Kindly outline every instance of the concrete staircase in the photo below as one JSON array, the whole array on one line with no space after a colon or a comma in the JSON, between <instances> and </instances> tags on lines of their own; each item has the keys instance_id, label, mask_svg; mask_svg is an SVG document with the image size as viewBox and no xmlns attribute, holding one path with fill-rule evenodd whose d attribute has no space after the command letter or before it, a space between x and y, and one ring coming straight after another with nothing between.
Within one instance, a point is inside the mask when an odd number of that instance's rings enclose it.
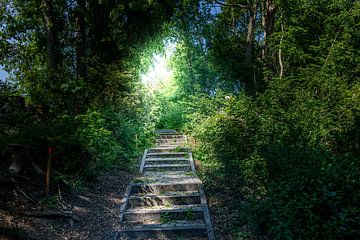
<instances>
[{"instance_id":1,"label":"concrete staircase","mask_svg":"<svg viewBox=\"0 0 360 240\"><path fill-rule=\"evenodd\" d=\"M211 223L205 195L202 184L196 174L192 154L190 150L186 145L187 140L186 136L179 134L173 130L161 130L157 131L156 148L145 149L140 168L141 176L128 185L120 210L120 219L121 225L119 231L117 231L115 239L205 239L214 240L214 234Z\"/></svg>"}]
</instances>

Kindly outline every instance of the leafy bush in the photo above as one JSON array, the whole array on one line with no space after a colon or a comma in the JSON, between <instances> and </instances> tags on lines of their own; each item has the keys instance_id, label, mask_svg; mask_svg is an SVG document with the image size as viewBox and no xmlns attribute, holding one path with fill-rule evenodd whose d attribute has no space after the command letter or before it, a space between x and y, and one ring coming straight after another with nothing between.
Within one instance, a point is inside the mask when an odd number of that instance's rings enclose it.
<instances>
[{"instance_id":1,"label":"leafy bush","mask_svg":"<svg viewBox=\"0 0 360 240\"><path fill-rule=\"evenodd\" d=\"M182 128L185 121L184 107L183 104L171 101L167 101L165 106L162 107L157 125L157 129L162 129L166 128L171 129L180 129Z\"/></svg>"},{"instance_id":2,"label":"leafy bush","mask_svg":"<svg viewBox=\"0 0 360 240\"><path fill-rule=\"evenodd\" d=\"M54 144L58 145L58 155L65 163L65 172L72 174L80 171L80 176L88 177L95 175L101 170L108 169L116 165L129 170L133 169L135 165L136 156L146 143L144 134L142 130L142 126L131 118L127 118L121 113L104 109L103 112L95 111L88 111L87 113L78 115L74 117L65 115L60 118L58 124L58 137L54 138Z\"/></svg>"},{"instance_id":3,"label":"leafy bush","mask_svg":"<svg viewBox=\"0 0 360 240\"><path fill-rule=\"evenodd\" d=\"M79 124L78 129L75 131L74 138L77 139L83 150L84 150L90 154L90 160L84 170L86 175L93 174L97 171L105 168L110 168L115 162L119 160L120 154L124 151L120 144L116 142L114 137L112 136L112 132L104 128L105 121L99 112L93 111L85 114L76 116L75 119Z\"/></svg>"},{"instance_id":4,"label":"leafy bush","mask_svg":"<svg viewBox=\"0 0 360 240\"><path fill-rule=\"evenodd\" d=\"M220 94L212 99L198 97L190 122L187 126L197 140L196 156L203 161L202 176L205 184L211 188L219 188L218 184L226 182L227 189L233 189L234 194L240 194L243 204L237 204L242 217L252 227L254 235L268 235L273 239L355 239L360 237L360 220L359 216L360 188L359 147L358 127L360 100L353 95L358 85L348 85L341 79L328 76L315 78L298 79L303 85L294 84L295 79L290 78L279 81L275 80L266 92L256 98L251 98L241 94L237 97L225 97ZM204 105L213 110L204 112Z\"/></svg>"}]
</instances>

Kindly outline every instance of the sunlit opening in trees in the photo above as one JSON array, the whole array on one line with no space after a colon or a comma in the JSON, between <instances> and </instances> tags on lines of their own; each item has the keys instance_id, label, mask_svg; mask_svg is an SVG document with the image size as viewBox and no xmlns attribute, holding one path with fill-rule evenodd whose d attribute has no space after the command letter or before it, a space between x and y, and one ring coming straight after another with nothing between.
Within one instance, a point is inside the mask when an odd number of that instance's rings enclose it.
<instances>
[{"instance_id":1,"label":"sunlit opening in trees","mask_svg":"<svg viewBox=\"0 0 360 240\"><path fill-rule=\"evenodd\" d=\"M164 40L165 50L164 54L153 54L152 62L147 72L141 75L141 79L143 84L151 91L165 89L169 90L169 88L173 88L174 84L173 83L173 74L172 70L169 66L169 62L174 52L176 47L176 43L170 40Z\"/></svg>"},{"instance_id":2,"label":"sunlit opening in trees","mask_svg":"<svg viewBox=\"0 0 360 240\"><path fill-rule=\"evenodd\" d=\"M142 82L147 86L153 89L154 88L158 88L161 83L165 83L170 80L172 76L172 72L171 71L168 67L167 65L167 61L166 57L158 54L156 54L153 58L152 65L147 73L143 74L142 77Z\"/></svg>"}]
</instances>

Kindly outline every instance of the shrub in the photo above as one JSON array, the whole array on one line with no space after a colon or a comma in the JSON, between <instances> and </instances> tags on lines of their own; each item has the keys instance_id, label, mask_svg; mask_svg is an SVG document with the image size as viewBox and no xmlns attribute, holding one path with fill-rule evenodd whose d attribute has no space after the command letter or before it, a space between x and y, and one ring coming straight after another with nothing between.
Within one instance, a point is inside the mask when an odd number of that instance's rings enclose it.
<instances>
[{"instance_id":1,"label":"shrub","mask_svg":"<svg viewBox=\"0 0 360 240\"><path fill-rule=\"evenodd\" d=\"M360 206L360 173L359 144L359 100L354 94L357 84L347 85L342 79L328 76L318 76L315 78L296 79L303 85L294 84L295 79L291 78L273 81L266 92L254 98L247 97L241 94L237 97L225 97L221 94L211 100L199 96L190 122L187 126L197 139L196 155L202 162L202 176L205 184L210 188L221 189L218 185L223 183L227 189L232 189L234 195L240 195L242 200L241 204L236 204L238 210L251 228L255 237L267 235L274 239L357 239L360 235L360 220L359 216ZM210 111L204 111L203 103Z\"/></svg>"}]
</instances>

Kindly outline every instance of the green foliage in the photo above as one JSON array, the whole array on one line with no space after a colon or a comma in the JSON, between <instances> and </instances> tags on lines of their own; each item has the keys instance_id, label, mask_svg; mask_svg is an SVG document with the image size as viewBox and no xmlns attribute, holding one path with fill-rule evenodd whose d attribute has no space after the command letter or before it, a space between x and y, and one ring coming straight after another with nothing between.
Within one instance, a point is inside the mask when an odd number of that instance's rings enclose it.
<instances>
[{"instance_id":1,"label":"green foliage","mask_svg":"<svg viewBox=\"0 0 360 240\"><path fill-rule=\"evenodd\" d=\"M195 218L195 214L192 208L188 208L187 210L186 208L185 216L185 220L190 221L194 220Z\"/></svg>"},{"instance_id":2,"label":"green foliage","mask_svg":"<svg viewBox=\"0 0 360 240\"><path fill-rule=\"evenodd\" d=\"M70 2L61 0L47 1L53 7L52 11L46 12L44 3L32 0L26 2L5 0L0 3L0 39L0 63L11 75L12 83L17 87L13 89L1 83L0 109L9 108L0 116L0 149L11 143L26 144L36 161L45 166L47 147L55 147L53 166L64 175L73 177L74 181L96 175L100 171L116 165L129 170L135 166L136 155L146 146L150 145L155 124L152 120L150 101L146 96L143 86L139 82L140 70L139 66L143 47L151 43L150 38L162 33L162 25L168 21L174 10L175 4L169 0L166 7L157 1L132 1L125 3L117 3L108 1L80 0ZM13 95L24 96L26 103L18 105L6 102L8 97ZM52 46L57 59L55 70L46 65L51 59L48 51ZM50 26L55 34L49 39L45 16L52 15ZM79 77L79 61L85 64L85 73ZM80 42L79 37L83 26L85 34ZM86 16L82 26L80 15ZM78 51L82 46L83 52Z\"/></svg>"},{"instance_id":3,"label":"green foliage","mask_svg":"<svg viewBox=\"0 0 360 240\"><path fill-rule=\"evenodd\" d=\"M112 111L108 109L101 111L89 111L85 114L78 115L74 117L68 116L63 116L58 123L58 130L63 132L54 133L53 143L58 146L58 151L57 155L65 161L65 173L75 173L79 168L82 176L95 176L99 170L109 169L115 165L119 166L125 169L132 170L135 165L135 156L148 144L145 140L146 137L142 129L142 125L121 113Z\"/></svg>"},{"instance_id":4,"label":"green foliage","mask_svg":"<svg viewBox=\"0 0 360 240\"><path fill-rule=\"evenodd\" d=\"M77 131L75 133L74 137L82 147L87 152L91 155L91 160L87 165L84 170L86 174L96 174L96 172L102 168L110 168L115 161L119 160L120 156L122 152L122 148L115 140L112 136L111 137L112 132L104 128L105 122L100 113L95 111L93 112L89 112L86 114L76 116L75 120L79 123ZM79 163L75 164L79 166Z\"/></svg>"},{"instance_id":5,"label":"green foliage","mask_svg":"<svg viewBox=\"0 0 360 240\"><path fill-rule=\"evenodd\" d=\"M170 99L168 101L164 101L160 107L160 113L159 120L158 120L156 128L159 129L165 129L163 128L172 129L180 129L182 128L185 121L185 117L184 108L183 104L176 102L175 102Z\"/></svg>"},{"instance_id":6,"label":"green foliage","mask_svg":"<svg viewBox=\"0 0 360 240\"><path fill-rule=\"evenodd\" d=\"M360 180L360 82L360 33L360 5L357 1L337 0L319 0L239 1L240 5L257 3L253 39L248 39L250 9L232 6L214 7L211 1L134 1L122 2L89 0L85 6L87 40L85 46L86 77L77 77L76 62L78 42L72 37L78 34L75 18L78 9L66 1L54 1L54 13L60 21L57 27L58 39L56 49L60 58L57 72L51 72L44 65L47 60L45 44L46 35L41 3L33 0L26 2L5 0L0 5L0 56L0 64L13 73L17 87L1 86L0 101L9 103L1 109L1 129L0 148L9 143L19 143L31 146L32 151L40 158L46 159L46 147L55 146L54 166L68 176L79 178L89 177L115 165L128 169L134 166L135 155L151 143L155 128L172 128L192 133L196 140L196 156L201 162L200 175L209 191L227 196L216 200L232 209L231 236L235 239L257 238L278 239L358 239L360 235ZM150 94L140 82L140 77L149 67L154 54L164 53L163 38L176 40L176 50L170 61L175 86L163 86ZM13 104L7 97L24 94L29 110L22 104ZM274 3L273 29L265 29L272 24L269 9L261 9ZM170 217L165 214L161 216L161 222L170 222ZM245 57L249 43L253 46L250 56ZM285 70L280 74L280 63Z\"/></svg>"},{"instance_id":7,"label":"green foliage","mask_svg":"<svg viewBox=\"0 0 360 240\"><path fill-rule=\"evenodd\" d=\"M171 222L171 220L169 212L163 212L162 214L161 212L160 219L161 223L167 223Z\"/></svg>"},{"instance_id":8,"label":"green foliage","mask_svg":"<svg viewBox=\"0 0 360 240\"><path fill-rule=\"evenodd\" d=\"M242 58L247 33L241 26L247 24L246 10L224 7L221 13L206 20L212 24L205 26L196 22L207 14L200 9L193 26L199 31L193 32L186 18L177 26L189 36L180 41L172 61L174 77L178 85L176 104L182 106L181 117L176 120L177 125L194 136L196 140L196 156L201 162L200 176L210 192L227 194L232 197L223 204L231 203L240 220L232 223L235 230L232 237L242 239L248 237L267 237L273 239L359 239L359 177L359 122L360 114L358 60L360 54L358 45L360 41L358 23L360 6L357 2L343 1L276 1L275 30L269 38L268 58L254 58L252 62ZM282 59L285 71L283 76L279 78L279 48L282 49ZM255 51L260 57L263 43L261 39L255 42ZM242 91L249 80L256 82L252 91ZM172 121L161 120L161 126L175 126ZM163 119L171 119L172 111L168 111ZM169 106L175 113L177 108L170 102ZM207 39L205 46L201 46L201 38ZM264 30L258 26L257 31Z\"/></svg>"},{"instance_id":9,"label":"green foliage","mask_svg":"<svg viewBox=\"0 0 360 240\"><path fill-rule=\"evenodd\" d=\"M351 129L358 129L359 110L358 112L359 99L352 97L359 84L348 85L341 79L326 75L314 78L310 76L301 81L302 85L296 85L293 78L275 80L264 94L255 99L244 96L230 97L219 106L219 101L213 98L211 108L218 109L207 114L198 114L203 111L202 104L211 104L207 99L198 98L199 110L194 113L193 122L188 126L198 140L197 154L204 163L203 176L206 185L210 186L228 179L226 184L240 192L245 201L241 207L243 215L253 227L253 231L261 234L268 233L275 239L287 238L292 239L334 239L359 236L359 221L358 217L360 193L358 189L360 172L359 166L359 149L353 146L358 141ZM220 94L217 98L224 99Z\"/></svg>"},{"instance_id":10,"label":"green foliage","mask_svg":"<svg viewBox=\"0 0 360 240\"><path fill-rule=\"evenodd\" d=\"M59 202L59 198L58 200L57 196L50 196L52 197L47 197L40 200L40 204L41 204L47 208L54 209L58 206Z\"/></svg>"}]
</instances>

